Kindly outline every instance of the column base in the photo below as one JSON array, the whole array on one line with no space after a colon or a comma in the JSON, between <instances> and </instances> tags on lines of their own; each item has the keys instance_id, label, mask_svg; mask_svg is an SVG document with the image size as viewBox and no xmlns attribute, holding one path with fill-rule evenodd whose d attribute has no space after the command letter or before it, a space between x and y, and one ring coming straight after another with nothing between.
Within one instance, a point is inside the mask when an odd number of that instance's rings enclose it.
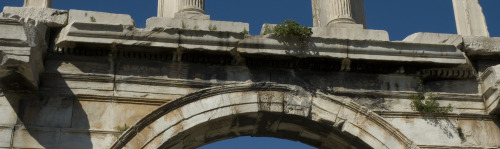
<instances>
[{"instance_id":1,"label":"column base","mask_svg":"<svg viewBox=\"0 0 500 149\"><path fill-rule=\"evenodd\" d=\"M356 24L355 20L351 18L338 18L333 20L332 19L329 23L328 21L327 27L335 26L333 25L335 24Z\"/></svg>"},{"instance_id":2,"label":"column base","mask_svg":"<svg viewBox=\"0 0 500 149\"><path fill-rule=\"evenodd\" d=\"M210 20L210 15L202 14L204 13L192 12L183 12L179 13L176 13L174 18L183 19L200 20Z\"/></svg>"},{"instance_id":3,"label":"column base","mask_svg":"<svg viewBox=\"0 0 500 149\"><path fill-rule=\"evenodd\" d=\"M390 41L389 38L388 32L383 30L374 30L364 29L362 24L332 24L331 26L327 27L313 27L313 33L312 37L333 38L339 39L360 40L367 40L386 41Z\"/></svg>"}]
</instances>

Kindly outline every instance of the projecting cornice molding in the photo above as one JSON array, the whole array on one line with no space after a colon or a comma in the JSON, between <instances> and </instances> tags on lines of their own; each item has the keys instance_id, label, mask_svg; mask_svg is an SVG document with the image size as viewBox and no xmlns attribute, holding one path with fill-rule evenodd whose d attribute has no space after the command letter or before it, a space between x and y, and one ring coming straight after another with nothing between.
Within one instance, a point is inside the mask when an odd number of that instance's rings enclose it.
<instances>
[{"instance_id":1,"label":"projecting cornice molding","mask_svg":"<svg viewBox=\"0 0 500 149\"><path fill-rule=\"evenodd\" d=\"M394 42L388 41L339 39L326 37L312 37L307 41L303 42L296 39L282 39L272 35L258 36L247 36L242 33L219 31L213 31L193 30L174 28L132 29L125 26L96 23L80 22L71 22L60 34L55 44L59 47L73 47L78 44L108 46L114 45L135 47L133 46L169 49L203 50L221 52L230 52L235 50L239 53L245 55L267 55L288 56L306 58L326 58L364 60L427 63L447 65L461 65L467 63L466 58L459 49L450 44Z\"/></svg>"}]
</instances>

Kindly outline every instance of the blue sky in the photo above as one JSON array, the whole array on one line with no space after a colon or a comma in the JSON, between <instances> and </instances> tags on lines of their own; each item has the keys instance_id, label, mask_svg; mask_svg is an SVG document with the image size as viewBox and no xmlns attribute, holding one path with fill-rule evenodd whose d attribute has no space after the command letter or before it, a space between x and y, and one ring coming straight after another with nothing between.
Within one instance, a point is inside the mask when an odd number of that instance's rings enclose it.
<instances>
[{"instance_id":1,"label":"blue sky","mask_svg":"<svg viewBox=\"0 0 500 149\"><path fill-rule=\"evenodd\" d=\"M388 30L391 40L401 40L412 33L421 32L456 33L456 29L451 0L366 0L365 5L367 16L368 29ZM263 23L279 23L286 19L292 19L296 20L303 25L312 26L312 14L310 0L207 0L206 5L206 10L207 14L211 15L212 20L232 21L245 22L250 24L250 33L255 35L259 33ZM138 27L145 27L145 20L150 17L156 16L157 6L157 0L54 0L54 1L53 7L59 9L77 9L129 14L133 17ZM486 16L491 36L500 37L500 11L498 8L500 5L500 0L480 0ZM0 0L0 6L21 6L23 2L22 0Z\"/></svg>"},{"instance_id":2,"label":"blue sky","mask_svg":"<svg viewBox=\"0 0 500 149\"><path fill-rule=\"evenodd\" d=\"M365 5L367 16L367 25L369 29L385 30L389 32L391 40L401 40L412 33L421 32L451 33L456 35L456 29L451 0L366 0ZM312 17L311 4L310 0L206 0L206 12L210 15L212 20L231 21L245 22L250 24L250 33L254 35L258 34L263 23L272 23L276 24L286 19L292 19L296 20L303 25L312 26ZM145 27L145 19L156 16L157 8L157 0L53 0L53 7L57 9L75 9L130 14L134 19L139 28ZM300 143L278 139L241 137L236 139L222 141L202 147L206 149L232 148L245 149L268 149L283 148L294 149L311 148ZM500 37L500 0L480 0L484 10L489 28L490 35L493 37ZM24 0L0 0L0 7L9 6L21 6Z\"/></svg>"}]
</instances>

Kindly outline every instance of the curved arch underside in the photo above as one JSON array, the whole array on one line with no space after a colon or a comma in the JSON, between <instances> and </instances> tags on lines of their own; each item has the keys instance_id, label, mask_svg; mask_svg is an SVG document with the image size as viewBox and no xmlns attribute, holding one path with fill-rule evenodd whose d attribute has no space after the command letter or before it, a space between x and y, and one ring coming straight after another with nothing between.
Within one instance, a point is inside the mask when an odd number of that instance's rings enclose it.
<instances>
[{"instance_id":1,"label":"curved arch underside","mask_svg":"<svg viewBox=\"0 0 500 149\"><path fill-rule=\"evenodd\" d=\"M146 116L129 129L113 144L112 148L194 148L218 141L243 136L252 136L273 137L299 141L312 146L320 148L418 148L415 144L395 128L376 114L348 100L319 93L313 95L299 87L290 85L283 85L271 83L251 83L208 88L185 96L164 105Z\"/></svg>"}]
</instances>

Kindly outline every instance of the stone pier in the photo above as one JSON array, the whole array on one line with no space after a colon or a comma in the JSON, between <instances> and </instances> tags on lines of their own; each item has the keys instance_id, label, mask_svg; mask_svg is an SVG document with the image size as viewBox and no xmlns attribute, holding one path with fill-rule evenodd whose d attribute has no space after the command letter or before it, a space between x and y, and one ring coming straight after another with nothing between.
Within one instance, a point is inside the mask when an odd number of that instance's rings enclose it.
<instances>
[{"instance_id":1,"label":"stone pier","mask_svg":"<svg viewBox=\"0 0 500 149\"><path fill-rule=\"evenodd\" d=\"M464 36L482 36L489 37L489 34L486 22L486 20L481 7L478 0L453 0L453 4L454 10L457 29L457 33Z\"/></svg>"},{"instance_id":2,"label":"stone pier","mask_svg":"<svg viewBox=\"0 0 500 149\"><path fill-rule=\"evenodd\" d=\"M30 7L45 8L51 8L52 6L52 0L24 0L24 5L22 6L26 7Z\"/></svg>"},{"instance_id":3,"label":"stone pier","mask_svg":"<svg viewBox=\"0 0 500 149\"><path fill-rule=\"evenodd\" d=\"M366 17L364 7L364 0L312 0L313 13L314 27L330 27L336 24L362 24L366 29Z\"/></svg>"}]
</instances>

